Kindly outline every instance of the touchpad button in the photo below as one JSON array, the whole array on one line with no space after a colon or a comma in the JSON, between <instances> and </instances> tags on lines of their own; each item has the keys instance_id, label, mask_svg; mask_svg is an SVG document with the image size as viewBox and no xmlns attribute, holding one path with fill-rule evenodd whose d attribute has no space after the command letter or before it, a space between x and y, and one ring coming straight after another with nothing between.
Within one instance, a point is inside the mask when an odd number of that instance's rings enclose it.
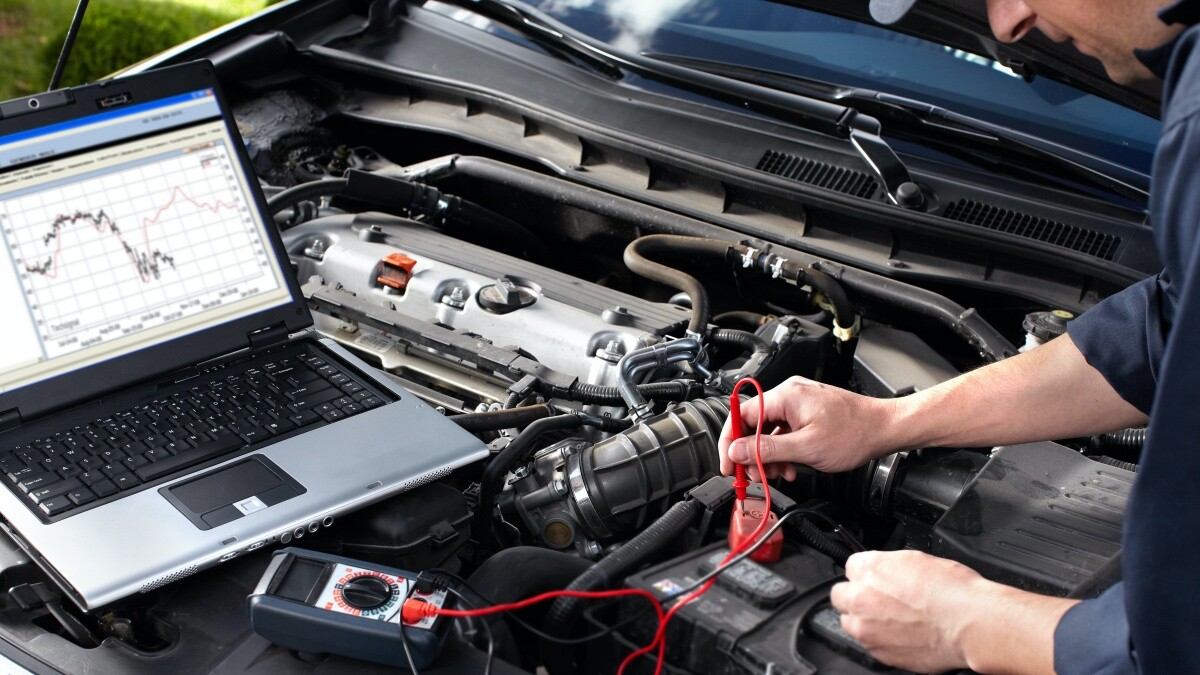
<instances>
[{"instance_id":1,"label":"touchpad button","mask_svg":"<svg viewBox=\"0 0 1200 675\"><path fill-rule=\"evenodd\" d=\"M222 468L185 482L161 489L160 493L200 529L209 529L235 520L304 493L305 489L275 464L264 457L256 455L230 466Z\"/></svg>"}]
</instances>

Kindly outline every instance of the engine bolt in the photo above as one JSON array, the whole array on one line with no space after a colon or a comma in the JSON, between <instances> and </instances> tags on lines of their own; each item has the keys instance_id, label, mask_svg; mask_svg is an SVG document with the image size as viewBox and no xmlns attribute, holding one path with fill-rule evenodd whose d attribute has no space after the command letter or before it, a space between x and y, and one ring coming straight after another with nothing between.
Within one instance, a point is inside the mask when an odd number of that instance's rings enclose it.
<instances>
[{"instance_id":1,"label":"engine bolt","mask_svg":"<svg viewBox=\"0 0 1200 675\"><path fill-rule=\"evenodd\" d=\"M551 485L552 492L557 496L561 497L566 495L568 491L567 482L561 479L556 479Z\"/></svg>"}]
</instances>

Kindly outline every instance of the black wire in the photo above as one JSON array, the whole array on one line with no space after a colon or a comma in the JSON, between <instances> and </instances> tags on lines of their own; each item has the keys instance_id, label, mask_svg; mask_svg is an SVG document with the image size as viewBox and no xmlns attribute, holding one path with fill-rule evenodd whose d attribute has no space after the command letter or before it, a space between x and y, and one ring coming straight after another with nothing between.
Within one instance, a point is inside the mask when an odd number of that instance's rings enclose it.
<instances>
[{"instance_id":1,"label":"black wire","mask_svg":"<svg viewBox=\"0 0 1200 675\"><path fill-rule=\"evenodd\" d=\"M483 675L490 675L492 670L494 660L495 644L494 635L489 622L483 617L479 617L484 627L488 642L487 655L487 659ZM463 594L453 587L447 586L448 591L458 597L463 606L467 608L477 607L476 603L471 603ZM470 621L471 617L459 617Z\"/></svg>"},{"instance_id":2,"label":"black wire","mask_svg":"<svg viewBox=\"0 0 1200 675\"><path fill-rule=\"evenodd\" d=\"M67 33L59 56L49 84L48 90L54 90L58 87L65 69L66 63L81 26L82 21L88 5L89 0L79 0L71 23Z\"/></svg>"},{"instance_id":3,"label":"black wire","mask_svg":"<svg viewBox=\"0 0 1200 675\"><path fill-rule=\"evenodd\" d=\"M405 631L405 624L402 612L403 607L411 597L416 585L415 580L408 580L408 589L405 595L404 601L400 604L401 617L398 623L399 627L399 633L407 661L413 675L419 675L419 672L413 660L410 648Z\"/></svg>"}]
</instances>

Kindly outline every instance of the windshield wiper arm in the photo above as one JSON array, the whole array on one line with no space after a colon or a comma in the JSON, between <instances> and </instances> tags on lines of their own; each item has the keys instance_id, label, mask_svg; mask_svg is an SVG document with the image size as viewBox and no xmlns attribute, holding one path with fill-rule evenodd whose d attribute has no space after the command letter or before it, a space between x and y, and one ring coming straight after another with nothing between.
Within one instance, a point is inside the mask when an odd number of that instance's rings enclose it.
<instances>
[{"instance_id":1,"label":"windshield wiper arm","mask_svg":"<svg viewBox=\"0 0 1200 675\"><path fill-rule=\"evenodd\" d=\"M910 208L920 208L924 199L904 164L880 134L881 126L878 120L853 107L751 82L624 51L572 29L535 8L518 0L440 0L445 3L470 10L507 27L519 30L536 43L560 53L568 53L608 72L627 72L737 106L788 124L848 141L883 186L887 197L892 203Z\"/></svg>"},{"instance_id":2,"label":"windshield wiper arm","mask_svg":"<svg viewBox=\"0 0 1200 675\"><path fill-rule=\"evenodd\" d=\"M1079 181L1143 204L1147 202L1149 191L1148 177L1141 173L1078 150L1048 140L924 102L870 89L843 86L791 74L700 58L667 54L647 54L649 57L766 87L780 89L830 102L847 102L862 110L887 117L898 124L888 129L891 134L961 155L964 150L984 151L1008 160L1020 159L1027 169L1044 175L1045 168L1052 167Z\"/></svg>"}]
</instances>

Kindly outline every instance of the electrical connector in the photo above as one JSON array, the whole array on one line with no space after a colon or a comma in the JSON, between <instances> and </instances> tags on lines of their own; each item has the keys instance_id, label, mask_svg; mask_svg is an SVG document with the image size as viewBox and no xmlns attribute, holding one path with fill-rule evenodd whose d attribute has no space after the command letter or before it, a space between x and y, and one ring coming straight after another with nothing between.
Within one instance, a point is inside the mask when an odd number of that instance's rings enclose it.
<instances>
[{"instance_id":1,"label":"electrical connector","mask_svg":"<svg viewBox=\"0 0 1200 675\"><path fill-rule=\"evenodd\" d=\"M766 528L771 527L777 519L776 515L768 510L765 500L751 496L737 505L732 511L728 539L730 550L735 551L751 544L745 540L751 539L759 529L765 517L767 521ZM750 554L750 559L762 563L771 563L780 559L784 542L783 529L778 529L765 542Z\"/></svg>"},{"instance_id":2,"label":"electrical connector","mask_svg":"<svg viewBox=\"0 0 1200 675\"><path fill-rule=\"evenodd\" d=\"M437 614L439 609L437 606L419 599L409 599L404 601L401 612L401 617L404 624L414 624L419 622L424 619Z\"/></svg>"}]
</instances>

